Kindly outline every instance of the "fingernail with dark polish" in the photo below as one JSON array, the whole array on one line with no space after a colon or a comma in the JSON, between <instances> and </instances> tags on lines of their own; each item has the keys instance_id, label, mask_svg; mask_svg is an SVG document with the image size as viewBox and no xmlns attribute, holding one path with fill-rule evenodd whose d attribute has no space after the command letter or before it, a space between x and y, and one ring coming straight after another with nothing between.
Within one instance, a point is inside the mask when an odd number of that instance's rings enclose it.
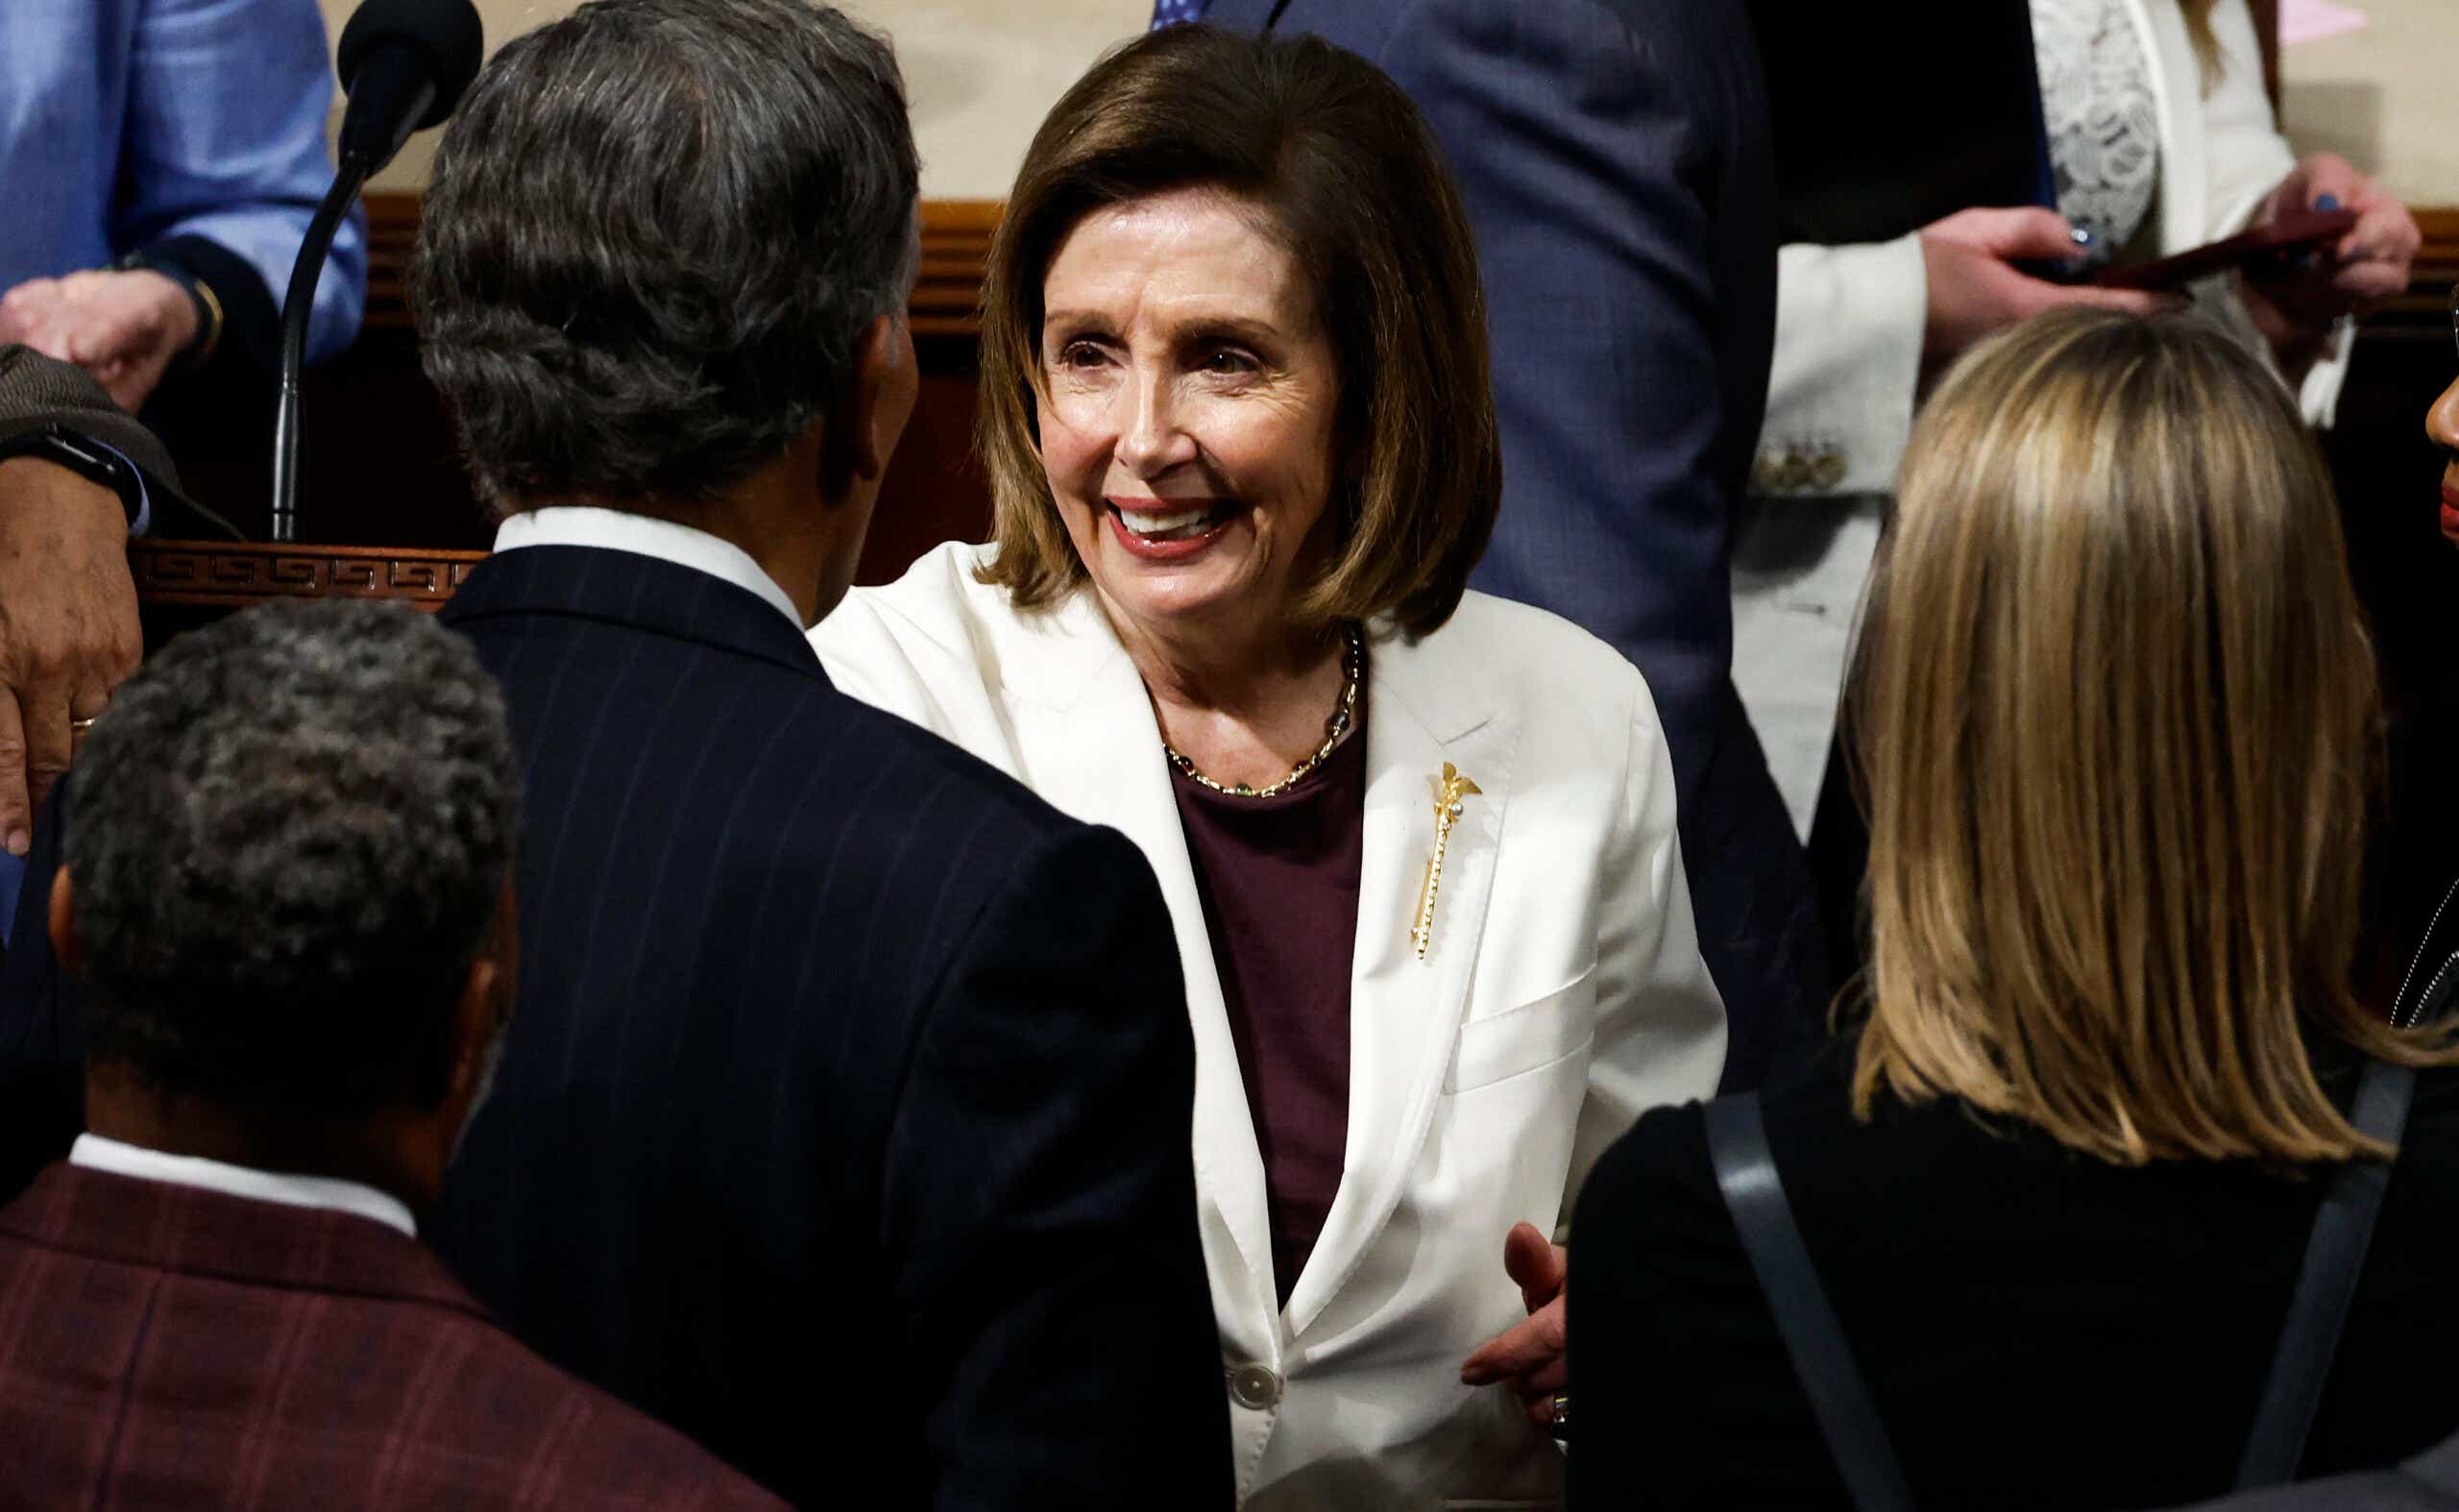
<instances>
[{"instance_id":1,"label":"fingernail with dark polish","mask_svg":"<svg viewBox=\"0 0 2459 1512\"><path fill-rule=\"evenodd\" d=\"M2341 208L2340 203L2335 195L2325 193L2319 196L2315 204L2316 210L2323 212L2335 212Z\"/></svg>"}]
</instances>

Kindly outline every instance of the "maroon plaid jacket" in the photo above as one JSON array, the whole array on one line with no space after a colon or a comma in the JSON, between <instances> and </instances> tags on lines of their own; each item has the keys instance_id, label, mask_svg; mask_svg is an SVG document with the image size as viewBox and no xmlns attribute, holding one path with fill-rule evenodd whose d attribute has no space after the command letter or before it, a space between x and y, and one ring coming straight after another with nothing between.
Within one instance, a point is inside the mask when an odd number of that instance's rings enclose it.
<instances>
[{"instance_id":1,"label":"maroon plaid jacket","mask_svg":"<svg viewBox=\"0 0 2459 1512\"><path fill-rule=\"evenodd\" d=\"M0 1215L0 1509L198 1509L245 1506L325 1509L775 1508L783 1505L678 1434L549 1367L498 1328L423 1246L358 1215L272 1204L57 1164Z\"/></svg>"}]
</instances>

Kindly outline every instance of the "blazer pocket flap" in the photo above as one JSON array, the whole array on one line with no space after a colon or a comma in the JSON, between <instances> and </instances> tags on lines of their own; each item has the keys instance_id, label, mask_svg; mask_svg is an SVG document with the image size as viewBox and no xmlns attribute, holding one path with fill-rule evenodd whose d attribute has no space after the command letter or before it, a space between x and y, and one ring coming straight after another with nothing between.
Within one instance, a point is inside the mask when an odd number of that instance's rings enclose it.
<instances>
[{"instance_id":1,"label":"blazer pocket flap","mask_svg":"<svg viewBox=\"0 0 2459 1512\"><path fill-rule=\"evenodd\" d=\"M1581 1049L1594 1036L1595 969L1594 964L1562 988L1500 1013L1471 1019L1460 1028L1444 1089L1448 1094L1470 1090L1552 1063Z\"/></svg>"}]
</instances>

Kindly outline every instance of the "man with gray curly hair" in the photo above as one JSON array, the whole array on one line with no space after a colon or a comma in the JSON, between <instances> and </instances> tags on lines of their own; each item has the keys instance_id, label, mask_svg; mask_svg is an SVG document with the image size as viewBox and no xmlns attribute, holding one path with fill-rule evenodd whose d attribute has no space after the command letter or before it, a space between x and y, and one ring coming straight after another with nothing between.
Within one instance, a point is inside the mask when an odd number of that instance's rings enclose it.
<instances>
[{"instance_id":1,"label":"man with gray curly hair","mask_svg":"<svg viewBox=\"0 0 2459 1512\"><path fill-rule=\"evenodd\" d=\"M12 1505L89 1505L130 1486L150 1505L231 1505L277 1486L285 1504L367 1507L607 1505L765 1508L778 1503L678 1435L552 1369L494 1325L414 1236L502 1042L516 974L510 879L518 803L512 742L498 691L467 644L405 605L334 601L272 604L183 636L124 687L84 748L66 804L65 868L49 881L49 932L60 963L84 988L85 1134L0 1214L0 1420Z\"/></svg>"}]
</instances>

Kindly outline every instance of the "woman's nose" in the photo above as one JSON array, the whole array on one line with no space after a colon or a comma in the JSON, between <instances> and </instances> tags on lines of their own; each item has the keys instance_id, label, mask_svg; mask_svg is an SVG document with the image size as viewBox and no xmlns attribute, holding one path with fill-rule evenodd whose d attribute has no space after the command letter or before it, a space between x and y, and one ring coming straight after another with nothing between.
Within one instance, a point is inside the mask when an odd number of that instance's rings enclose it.
<instances>
[{"instance_id":1,"label":"woman's nose","mask_svg":"<svg viewBox=\"0 0 2459 1512\"><path fill-rule=\"evenodd\" d=\"M1156 377L1140 377L1133 384L1126 402L1133 406L1120 436L1117 449L1119 459L1139 477L1150 478L1193 458L1196 450L1192 438L1181 425L1175 397L1167 380Z\"/></svg>"},{"instance_id":2,"label":"woman's nose","mask_svg":"<svg viewBox=\"0 0 2459 1512\"><path fill-rule=\"evenodd\" d=\"M2426 432L2437 444L2454 452L2459 452L2459 380L2454 380L2429 409L2426 420Z\"/></svg>"}]
</instances>

